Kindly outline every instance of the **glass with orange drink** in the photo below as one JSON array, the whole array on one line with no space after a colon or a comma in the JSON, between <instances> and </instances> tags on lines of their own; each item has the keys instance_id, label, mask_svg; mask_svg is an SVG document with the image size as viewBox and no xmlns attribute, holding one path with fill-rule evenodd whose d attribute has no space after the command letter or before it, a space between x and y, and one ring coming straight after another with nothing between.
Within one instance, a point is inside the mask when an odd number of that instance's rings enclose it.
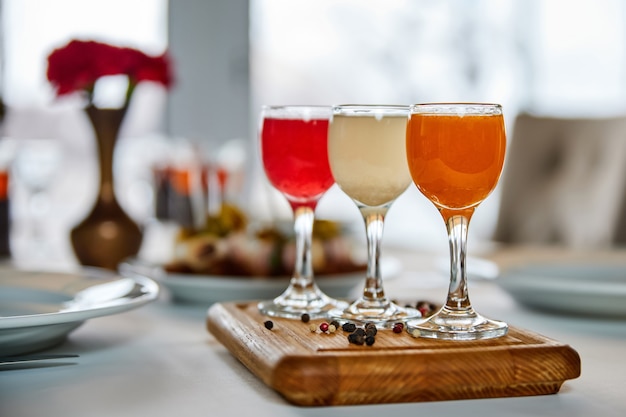
<instances>
[{"instance_id":1,"label":"glass with orange drink","mask_svg":"<svg viewBox=\"0 0 626 417\"><path fill-rule=\"evenodd\" d=\"M506 323L485 318L474 310L470 302L467 284L466 261L468 225L475 209L494 189L500 177L505 157L506 139L503 113L500 105L477 103L438 103L434 104L418 104L411 106L406 137L407 160L413 181L421 192L437 207L445 222L449 238L450 256L450 284L445 304L437 313L425 320L412 320L407 325L407 330L415 336L443 339L462 340L486 339L506 335L508 328Z\"/></svg>"}]
</instances>

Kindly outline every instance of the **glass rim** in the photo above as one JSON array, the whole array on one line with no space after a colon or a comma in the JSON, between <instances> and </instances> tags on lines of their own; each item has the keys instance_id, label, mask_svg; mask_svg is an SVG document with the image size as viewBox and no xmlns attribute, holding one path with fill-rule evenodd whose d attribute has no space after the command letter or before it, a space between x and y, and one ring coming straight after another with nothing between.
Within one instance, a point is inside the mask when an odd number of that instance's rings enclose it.
<instances>
[{"instance_id":1,"label":"glass rim","mask_svg":"<svg viewBox=\"0 0 626 417\"><path fill-rule=\"evenodd\" d=\"M315 118L329 119L332 115L332 105L263 105L261 108L261 114L262 118L268 116L268 115L273 118L286 119L307 119L307 120Z\"/></svg>"},{"instance_id":2,"label":"glass rim","mask_svg":"<svg viewBox=\"0 0 626 417\"><path fill-rule=\"evenodd\" d=\"M306 104L298 104L290 105L292 104L289 104L285 105L262 105L261 107L263 110L268 109L276 110L285 109L300 109L307 108L324 109L329 108L327 109L331 109L334 107L331 105L318 105L310 104L312 105Z\"/></svg>"},{"instance_id":3,"label":"glass rim","mask_svg":"<svg viewBox=\"0 0 626 417\"><path fill-rule=\"evenodd\" d=\"M409 114L410 107L409 105L387 104L343 104L339 105L334 105L332 108L333 115L341 115L374 116L378 114L383 113L390 115L396 114L400 114L405 116Z\"/></svg>"},{"instance_id":4,"label":"glass rim","mask_svg":"<svg viewBox=\"0 0 626 417\"><path fill-rule=\"evenodd\" d=\"M410 114L424 114L447 115L468 115L468 114L472 115L494 116L503 114L502 105L495 103L473 102L435 102L431 103L419 103L410 105Z\"/></svg>"}]
</instances>

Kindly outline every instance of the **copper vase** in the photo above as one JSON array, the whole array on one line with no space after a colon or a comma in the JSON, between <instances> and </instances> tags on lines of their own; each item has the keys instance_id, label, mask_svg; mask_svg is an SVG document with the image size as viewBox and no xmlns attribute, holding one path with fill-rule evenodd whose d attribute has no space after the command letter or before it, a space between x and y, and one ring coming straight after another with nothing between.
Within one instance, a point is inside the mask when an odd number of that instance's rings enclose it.
<instances>
[{"instance_id":1,"label":"copper vase","mask_svg":"<svg viewBox=\"0 0 626 417\"><path fill-rule=\"evenodd\" d=\"M79 262L84 265L116 270L121 261L138 253L142 240L142 231L135 221L130 218L118 202L115 195L113 173L113 157L119 131L126 112L126 107L117 109L99 109L92 105L86 108L86 112L93 127L97 144L100 175L99 191L94 205L87 217L71 230L71 241L74 252Z\"/></svg>"}]
</instances>

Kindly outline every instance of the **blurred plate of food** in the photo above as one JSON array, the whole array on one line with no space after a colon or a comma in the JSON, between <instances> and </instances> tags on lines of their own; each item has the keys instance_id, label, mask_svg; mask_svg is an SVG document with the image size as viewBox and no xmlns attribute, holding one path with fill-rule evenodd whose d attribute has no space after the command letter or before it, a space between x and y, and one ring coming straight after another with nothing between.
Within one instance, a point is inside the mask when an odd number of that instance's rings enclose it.
<instances>
[{"instance_id":1,"label":"blurred plate of food","mask_svg":"<svg viewBox=\"0 0 626 417\"><path fill-rule=\"evenodd\" d=\"M211 304L217 302L270 299L280 295L287 287L289 283L289 277L232 276L174 273L167 272L163 267L139 260L135 259L124 262L120 267L121 274L137 274L151 278L167 289L173 302ZM317 275L315 280L320 289L330 296L336 298L348 298L355 289L364 284L365 271L358 272ZM390 279L398 275L401 269L401 262L395 258L383 258L381 262L384 279Z\"/></svg>"},{"instance_id":2,"label":"blurred plate of food","mask_svg":"<svg viewBox=\"0 0 626 417\"><path fill-rule=\"evenodd\" d=\"M122 274L138 274L152 278L167 289L173 301L209 304L216 302L243 300L268 299L278 296L287 288L294 267L295 245L292 231L282 222L251 225L241 210L234 206L224 205L218 215L208 216L205 227L195 230L181 229L175 237L171 259L164 262L140 258L128 260L119 266ZM316 220L313 227L312 250L312 261L316 284L330 297L345 298L358 286L364 284L366 265L365 257L359 255L352 239L340 223L328 220ZM382 258L381 265L384 280L397 276L401 268L399 260L392 258Z\"/></svg>"}]
</instances>

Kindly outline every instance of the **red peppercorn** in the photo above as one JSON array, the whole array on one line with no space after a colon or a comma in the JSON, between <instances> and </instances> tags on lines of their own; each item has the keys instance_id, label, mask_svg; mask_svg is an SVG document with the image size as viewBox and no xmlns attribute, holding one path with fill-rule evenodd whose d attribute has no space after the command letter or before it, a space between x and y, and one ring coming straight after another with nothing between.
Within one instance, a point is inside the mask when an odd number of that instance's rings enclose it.
<instances>
[{"instance_id":1,"label":"red peppercorn","mask_svg":"<svg viewBox=\"0 0 626 417\"><path fill-rule=\"evenodd\" d=\"M403 331L404 325L401 323L397 323L393 325L392 330L395 333L400 333Z\"/></svg>"},{"instance_id":2,"label":"red peppercorn","mask_svg":"<svg viewBox=\"0 0 626 417\"><path fill-rule=\"evenodd\" d=\"M426 306L420 306L419 308L418 306L418 311L421 313L422 317L426 317L430 311L430 309Z\"/></svg>"},{"instance_id":3,"label":"red peppercorn","mask_svg":"<svg viewBox=\"0 0 626 417\"><path fill-rule=\"evenodd\" d=\"M328 331L329 327L329 324L325 322L322 322L319 326L320 330L323 332L324 332Z\"/></svg>"}]
</instances>

